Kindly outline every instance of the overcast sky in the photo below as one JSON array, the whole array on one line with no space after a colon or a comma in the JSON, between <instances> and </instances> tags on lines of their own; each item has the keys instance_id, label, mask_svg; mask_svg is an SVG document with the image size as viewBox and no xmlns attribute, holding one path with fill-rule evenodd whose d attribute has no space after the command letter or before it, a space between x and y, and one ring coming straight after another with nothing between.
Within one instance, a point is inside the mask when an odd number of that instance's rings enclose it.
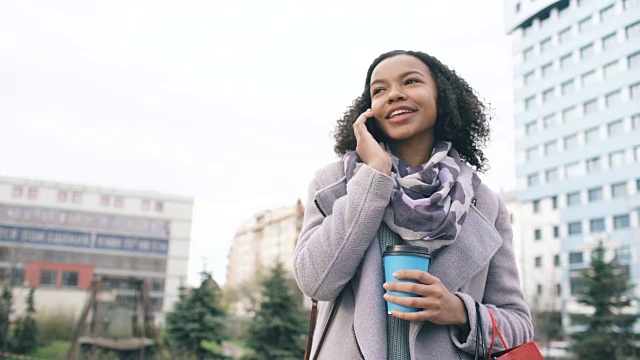
<instances>
[{"instance_id":1,"label":"overcast sky","mask_svg":"<svg viewBox=\"0 0 640 360\"><path fill-rule=\"evenodd\" d=\"M148 190L195 197L189 281L195 284L205 256L216 280L223 283L228 247L240 223L259 210L293 204L306 196L307 186L317 168L336 159L330 133L344 109L361 93L368 64L381 53L394 49L422 50L433 55L459 72L494 108L493 141L487 151L492 169L483 178L494 190L514 188L512 61L510 38L504 32L503 0L337 1L215 1L172 1L4 0L0 2L0 73L1 175L70 182L117 188Z\"/></svg>"}]
</instances>

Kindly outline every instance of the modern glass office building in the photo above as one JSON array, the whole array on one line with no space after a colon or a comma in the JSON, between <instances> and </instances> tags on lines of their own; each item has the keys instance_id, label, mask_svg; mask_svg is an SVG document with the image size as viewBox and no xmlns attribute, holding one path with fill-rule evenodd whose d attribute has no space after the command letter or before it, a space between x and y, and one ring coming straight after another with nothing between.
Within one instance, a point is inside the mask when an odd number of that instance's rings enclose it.
<instances>
[{"instance_id":1,"label":"modern glass office building","mask_svg":"<svg viewBox=\"0 0 640 360\"><path fill-rule=\"evenodd\" d=\"M524 204L521 240L524 249L521 264L525 292L533 308L541 311L562 310L564 325L571 326L571 314L582 312L572 296L580 286L580 271L589 265L591 251L600 239L624 267L626 274L636 282L640 280L640 0L506 0L507 31L512 35L513 44L516 114L515 118L518 186L518 200Z\"/></svg>"}]
</instances>

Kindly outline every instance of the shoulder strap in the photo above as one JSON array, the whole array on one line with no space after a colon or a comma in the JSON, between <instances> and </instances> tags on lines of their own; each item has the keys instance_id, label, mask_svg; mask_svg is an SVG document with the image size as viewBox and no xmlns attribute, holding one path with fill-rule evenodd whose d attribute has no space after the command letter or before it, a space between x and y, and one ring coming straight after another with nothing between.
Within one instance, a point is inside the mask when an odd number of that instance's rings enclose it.
<instances>
[{"instance_id":1,"label":"shoulder strap","mask_svg":"<svg viewBox=\"0 0 640 360\"><path fill-rule=\"evenodd\" d=\"M311 316L310 314L309 328L307 340L306 348L304 356L304 360L309 360L310 356L311 346L312 348L313 337L317 319L318 304L318 300L312 298Z\"/></svg>"},{"instance_id":2,"label":"shoulder strap","mask_svg":"<svg viewBox=\"0 0 640 360\"><path fill-rule=\"evenodd\" d=\"M310 356L313 339L314 334L317 320L318 310L318 300L312 298L312 306L310 320L309 334L307 339L307 343L304 358L304 360L310 360ZM317 359L324 341L330 325L334 317L336 312L342 296L342 291L339 296L335 300L332 305L329 317L324 327L315 353L313 359L315 360Z\"/></svg>"},{"instance_id":3,"label":"shoulder strap","mask_svg":"<svg viewBox=\"0 0 640 360\"><path fill-rule=\"evenodd\" d=\"M476 300L475 304L476 316L476 339L475 358L473 359L480 360L488 360L486 353L486 347L484 335L483 330L484 329L482 320L482 316L479 303Z\"/></svg>"}]
</instances>

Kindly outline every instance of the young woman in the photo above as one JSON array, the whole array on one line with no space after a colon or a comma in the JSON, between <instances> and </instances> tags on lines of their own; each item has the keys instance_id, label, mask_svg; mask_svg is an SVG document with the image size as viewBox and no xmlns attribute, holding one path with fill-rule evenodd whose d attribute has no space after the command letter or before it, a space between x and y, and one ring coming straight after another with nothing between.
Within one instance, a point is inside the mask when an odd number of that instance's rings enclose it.
<instances>
[{"instance_id":1,"label":"young woman","mask_svg":"<svg viewBox=\"0 0 640 360\"><path fill-rule=\"evenodd\" d=\"M343 159L319 170L311 183L303 227L294 255L294 272L298 285L307 296L320 300L320 309L310 358L327 359L470 359L474 358L477 335L476 301L479 305L484 335L490 342L492 324L489 308L508 344L517 345L532 340L533 332L529 311L520 288L507 209L501 199L480 181L476 173L485 169L486 160L481 149L489 137L488 111L466 82L435 58L422 52L392 51L374 59L367 73L364 91L337 123L335 150ZM407 244L427 248L433 258L428 271L401 271L393 275L399 279L414 279L419 283L402 282L384 283L382 253L388 245ZM417 312L386 311L386 301L421 309ZM385 290L414 293L418 297L398 297L385 294ZM495 342L494 351L502 350L500 341ZM319 350L318 345L324 333L324 342Z\"/></svg>"}]
</instances>

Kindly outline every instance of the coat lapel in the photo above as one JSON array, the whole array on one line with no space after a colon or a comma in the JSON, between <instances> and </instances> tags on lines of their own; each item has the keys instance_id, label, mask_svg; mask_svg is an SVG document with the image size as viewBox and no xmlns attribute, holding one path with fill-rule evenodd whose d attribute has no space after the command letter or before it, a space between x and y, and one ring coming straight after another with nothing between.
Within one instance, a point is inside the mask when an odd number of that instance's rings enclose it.
<instances>
[{"instance_id":1,"label":"coat lapel","mask_svg":"<svg viewBox=\"0 0 640 360\"><path fill-rule=\"evenodd\" d=\"M432 262L428 272L439 278L450 292L457 292L470 280L488 265L493 256L502 245L503 241L495 228L473 205L469 212L458 239L450 246L444 249Z\"/></svg>"},{"instance_id":2,"label":"coat lapel","mask_svg":"<svg viewBox=\"0 0 640 360\"><path fill-rule=\"evenodd\" d=\"M459 236L453 244L442 251L432 262L429 268L429 272L438 278L449 291L453 293L457 292L475 276L488 267L493 256L503 244L503 240L493 225L480 213L476 207L472 206L469 211L468 215ZM416 339L425 322L412 322L410 326L410 347L414 350ZM483 299L475 299L481 301Z\"/></svg>"}]
</instances>

